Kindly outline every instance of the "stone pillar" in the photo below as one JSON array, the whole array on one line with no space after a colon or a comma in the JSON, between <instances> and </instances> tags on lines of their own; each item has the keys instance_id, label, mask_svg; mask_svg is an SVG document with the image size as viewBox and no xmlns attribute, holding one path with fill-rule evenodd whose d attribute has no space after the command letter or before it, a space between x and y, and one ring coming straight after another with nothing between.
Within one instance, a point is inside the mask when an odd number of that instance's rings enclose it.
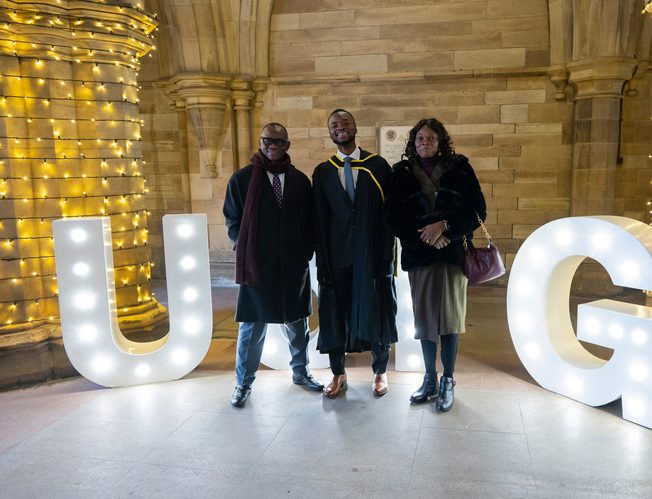
<instances>
[{"instance_id":1,"label":"stone pillar","mask_svg":"<svg viewBox=\"0 0 652 499\"><path fill-rule=\"evenodd\" d=\"M595 215L610 215L617 214L615 202L616 180L619 157L621 106L625 84L632 76L637 62L632 59L613 57L568 63L569 80L575 89L573 156L572 168L570 216ZM606 296L618 293L621 288L614 287L604 269L596 263L585 262L578 270L573 285L574 292L594 296Z\"/></svg>"},{"instance_id":2,"label":"stone pillar","mask_svg":"<svg viewBox=\"0 0 652 499\"><path fill-rule=\"evenodd\" d=\"M224 135L224 122L226 106L230 97L230 91L229 86L230 78L225 76L214 76L192 73L182 73L172 78L164 88L177 107L184 107L191 125L191 130L195 135L198 147L199 175L205 177L215 177L222 176L222 166L220 162L220 156ZM191 161L191 170L193 165Z\"/></svg>"},{"instance_id":3,"label":"stone pillar","mask_svg":"<svg viewBox=\"0 0 652 499\"><path fill-rule=\"evenodd\" d=\"M236 144L235 144L237 163L234 170L240 169L248 164L252 154L251 125L250 113L251 113L251 105L254 93L251 89L251 81L238 79L233 81L231 85L232 91L233 106L235 118L234 124Z\"/></svg>"},{"instance_id":4,"label":"stone pillar","mask_svg":"<svg viewBox=\"0 0 652 499\"><path fill-rule=\"evenodd\" d=\"M264 80L257 80L253 83L252 88L254 93L251 124L251 130L250 134L252 147L256 147L261 129L263 125L261 122L262 109L264 105L264 95L268 87L268 81Z\"/></svg>"},{"instance_id":5,"label":"stone pillar","mask_svg":"<svg viewBox=\"0 0 652 499\"><path fill-rule=\"evenodd\" d=\"M570 82L575 88L574 129L572 175L571 216L592 215L610 215L615 213L615 179L618 162L620 135L621 105L624 85L632 76L637 63L634 59L614 57L574 62L568 64Z\"/></svg>"},{"instance_id":6,"label":"stone pillar","mask_svg":"<svg viewBox=\"0 0 652 499\"><path fill-rule=\"evenodd\" d=\"M0 12L0 135L2 158L0 162L2 224L0 230L3 284L0 288L0 323L15 330L57 320L58 305L50 221L61 217L104 215L112 217L117 303L121 315L140 314L157 306L151 296L147 217L143 197L147 190L143 176L137 76L138 59L154 47L150 34L156 26L154 18L130 3L109 4L99 1L83 0L72 5L53 3L46 8L40 2L22 2ZM130 324L139 323L131 317Z\"/></svg>"}]
</instances>

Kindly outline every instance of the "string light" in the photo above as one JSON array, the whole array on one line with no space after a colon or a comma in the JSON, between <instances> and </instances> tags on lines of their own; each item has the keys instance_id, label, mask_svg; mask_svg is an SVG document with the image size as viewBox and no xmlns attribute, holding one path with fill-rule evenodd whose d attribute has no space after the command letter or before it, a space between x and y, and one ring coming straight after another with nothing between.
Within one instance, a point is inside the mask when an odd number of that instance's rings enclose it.
<instances>
[{"instance_id":1,"label":"string light","mask_svg":"<svg viewBox=\"0 0 652 499\"><path fill-rule=\"evenodd\" d=\"M138 117L137 79L138 59L152 49L153 17L139 9L96 2L96 8L73 16L59 3L48 7L48 12L0 7L0 55L17 58L18 64L3 65L7 72L0 74L0 119L7 120L4 136L0 138L0 203L12 203L18 218L0 220L0 259L7 270L0 279L0 283L9 283L0 297L0 324L15 327L25 324L34 325L58 319L57 284L54 268L51 221L63 217L110 216L114 230L123 227L113 245L121 265L115 268L115 279L118 284L117 307L130 309L153 300L150 286L152 265L147 253L136 249L148 246L148 213L142 205L146 189L142 175L143 157L138 147L143 123Z\"/></svg>"}]
</instances>

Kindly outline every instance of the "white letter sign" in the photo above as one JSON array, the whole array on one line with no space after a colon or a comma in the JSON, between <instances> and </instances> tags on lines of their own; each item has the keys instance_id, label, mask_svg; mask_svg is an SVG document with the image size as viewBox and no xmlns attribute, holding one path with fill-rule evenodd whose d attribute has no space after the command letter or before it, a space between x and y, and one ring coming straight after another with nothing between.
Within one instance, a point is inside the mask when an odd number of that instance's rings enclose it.
<instances>
[{"instance_id":1,"label":"white letter sign","mask_svg":"<svg viewBox=\"0 0 652 499\"><path fill-rule=\"evenodd\" d=\"M170 332L160 340L144 343L131 341L124 337L118 326L110 219L106 217L70 218L53 221L53 229L62 333L65 350L71 363L83 376L100 385L112 387L172 380L180 378L196 367L206 355L212 336L212 311L206 214L167 215L163 218Z\"/></svg>"},{"instance_id":2,"label":"white letter sign","mask_svg":"<svg viewBox=\"0 0 652 499\"><path fill-rule=\"evenodd\" d=\"M605 268L615 285L644 290L652 288L652 226L625 217L601 216L567 218L551 222L538 229L524 242L513 263L507 291L507 314L511 336L518 355L531 376L545 388L592 406L603 405L622 397L624 418L652 429L652 310L648 307L609 300L600 300L578 306L577 338L572 327L569 308L571 282L577 268L586 257L593 258ZM611 348L615 351L609 361L602 360L585 350L578 339Z\"/></svg>"}]
</instances>

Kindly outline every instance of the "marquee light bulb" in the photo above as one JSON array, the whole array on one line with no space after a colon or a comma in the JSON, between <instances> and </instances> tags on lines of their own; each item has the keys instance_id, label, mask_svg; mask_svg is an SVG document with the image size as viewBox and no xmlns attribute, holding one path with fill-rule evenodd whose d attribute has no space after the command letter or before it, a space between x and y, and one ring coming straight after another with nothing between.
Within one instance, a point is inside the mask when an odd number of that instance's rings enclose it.
<instances>
[{"instance_id":1,"label":"marquee light bulb","mask_svg":"<svg viewBox=\"0 0 652 499\"><path fill-rule=\"evenodd\" d=\"M187 224L182 224L177 227L177 231L176 231L178 236L184 239L186 239L192 236L193 234L193 227Z\"/></svg>"},{"instance_id":2,"label":"marquee light bulb","mask_svg":"<svg viewBox=\"0 0 652 499\"><path fill-rule=\"evenodd\" d=\"M275 341L269 341L269 339L266 340L263 350L264 354L269 355L273 355L279 350Z\"/></svg>"},{"instance_id":3,"label":"marquee light bulb","mask_svg":"<svg viewBox=\"0 0 652 499\"><path fill-rule=\"evenodd\" d=\"M178 364L182 364L186 362L189 358L189 354L187 350L183 349L178 349L174 351L173 351L171 355L171 357L172 361Z\"/></svg>"},{"instance_id":4,"label":"marquee light bulb","mask_svg":"<svg viewBox=\"0 0 652 499\"><path fill-rule=\"evenodd\" d=\"M555 235L555 239L558 245L563 247L567 247L571 244L573 240L573 236L570 230L566 229L559 229Z\"/></svg>"},{"instance_id":5,"label":"marquee light bulb","mask_svg":"<svg viewBox=\"0 0 652 499\"><path fill-rule=\"evenodd\" d=\"M622 326L618 324L611 324L609 328L609 333L613 339L621 339L623 336L624 332Z\"/></svg>"},{"instance_id":6,"label":"marquee light bulb","mask_svg":"<svg viewBox=\"0 0 652 499\"><path fill-rule=\"evenodd\" d=\"M79 339L85 342L90 342L96 339L98 332L97 328L95 326L88 324L79 327Z\"/></svg>"},{"instance_id":7,"label":"marquee light bulb","mask_svg":"<svg viewBox=\"0 0 652 499\"><path fill-rule=\"evenodd\" d=\"M142 363L137 366L134 371L136 375L140 377L144 377L148 375L151 371L151 369L150 365Z\"/></svg>"},{"instance_id":8,"label":"marquee light bulb","mask_svg":"<svg viewBox=\"0 0 652 499\"><path fill-rule=\"evenodd\" d=\"M408 356L407 361L408 365L413 368L418 368L422 363L422 359L419 355L413 354L412 354Z\"/></svg>"},{"instance_id":9,"label":"marquee light bulb","mask_svg":"<svg viewBox=\"0 0 652 499\"><path fill-rule=\"evenodd\" d=\"M196 267L196 261L193 257L189 256L186 256L182 258L180 262L180 266L185 270L190 270Z\"/></svg>"},{"instance_id":10,"label":"marquee light bulb","mask_svg":"<svg viewBox=\"0 0 652 499\"><path fill-rule=\"evenodd\" d=\"M200 327L200 324L198 320L194 318L188 318L183 324L183 328L186 333L191 334L195 334L199 331Z\"/></svg>"},{"instance_id":11,"label":"marquee light bulb","mask_svg":"<svg viewBox=\"0 0 652 499\"><path fill-rule=\"evenodd\" d=\"M83 291L76 294L74 299L74 303L77 308L81 310L87 311L95 307L96 301L96 297L94 294L87 292Z\"/></svg>"},{"instance_id":12,"label":"marquee light bulb","mask_svg":"<svg viewBox=\"0 0 652 499\"><path fill-rule=\"evenodd\" d=\"M632 331L631 337L633 342L638 345L642 345L646 343L647 339L647 334L644 330L640 329L634 329L636 330Z\"/></svg>"},{"instance_id":13,"label":"marquee light bulb","mask_svg":"<svg viewBox=\"0 0 652 499\"><path fill-rule=\"evenodd\" d=\"M86 241L88 237L88 234L82 229L77 228L70 231L70 236L73 241L77 243L82 243Z\"/></svg>"},{"instance_id":14,"label":"marquee light bulb","mask_svg":"<svg viewBox=\"0 0 652 499\"><path fill-rule=\"evenodd\" d=\"M111 359L105 356L100 356L95 358L92 362L92 366L94 370L98 373L105 373L111 370L112 366L112 362Z\"/></svg>"},{"instance_id":15,"label":"marquee light bulb","mask_svg":"<svg viewBox=\"0 0 652 499\"><path fill-rule=\"evenodd\" d=\"M629 372L630 376L634 381L639 382L643 382L648 378L649 374L648 370L645 364L638 362L630 365Z\"/></svg>"},{"instance_id":16,"label":"marquee light bulb","mask_svg":"<svg viewBox=\"0 0 652 499\"><path fill-rule=\"evenodd\" d=\"M196 289L192 287L187 287L183 292L183 298L187 301L191 302L196 300L198 296L198 293Z\"/></svg>"},{"instance_id":17,"label":"marquee light bulb","mask_svg":"<svg viewBox=\"0 0 652 499\"><path fill-rule=\"evenodd\" d=\"M90 270L90 266L87 263L83 262L77 262L73 267L73 273L76 275L80 276L84 276L88 274Z\"/></svg>"}]
</instances>

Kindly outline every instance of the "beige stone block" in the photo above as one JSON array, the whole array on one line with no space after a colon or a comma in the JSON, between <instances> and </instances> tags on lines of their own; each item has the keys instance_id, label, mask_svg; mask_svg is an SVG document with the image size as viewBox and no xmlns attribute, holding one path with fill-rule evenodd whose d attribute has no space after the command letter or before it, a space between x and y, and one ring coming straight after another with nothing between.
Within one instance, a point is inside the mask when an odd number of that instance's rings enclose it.
<instances>
[{"instance_id":1,"label":"beige stone block","mask_svg":"<svg viewBox=\"0 0 652 499\"><path fill-rule=\"evenodd\" d=\"M480 170L474 167L477 171L476 173L479 180L481 184L494 184L499 183L503 184L505 183L512 184L514 181L514 170Z\"/></svg>"},{"instance_id":2,"label":"beige stone block","mask_svg":"<svg viewBox=\"0 0 652 499\"><path fill-rule=\"evenodd\" d=\"M273 48L277 44L300 43L305 43L310 42L314 39L312 37L313 31L309 30L289 30L287 31L272 31L270 34L270 48Z\"/></svg>"},{"instance_id":3,"label":"beige stone block","mask_svg":"<svg viewBox=\"0 0 652 499\"><path fill-rule=\"evenodd\" d=\"M471 147L475 148L484 146L488 147L493 145L493 134L466 134L464 135L459 135L455 136L454 140L454 144L456 148L462 148L460 152L463 152L467 147Z\"/></svg>"},{"instance_id":4,"label":"beige stone block","mask_svg":"<svg viewBox=\"0 0 652 499\"><path fill-rule=\"evenodd\" d=\"M454 56L454 68L458 70L498 68L519 67L525 67L525 49L521 48L506 48L504 49L470 50L463 50L455 51Z\"/></svg>"},{"instance_id":5,"label":"beige stone block","mask_svg":"<svg viewBox=\"0 0 652 499\"><path fill-rule=\"evenodd\" d=\"M435 35L439 36L454 35L462 35L471 33L471 25L470 21L461 21L456 23L444 22L402 24L384 25L379 27L379 38L426 38Z\"/></svg>"},{"instance_id":6,"label":"beige stone block","mask_svg":"<svg viewBox=\"0 0 652 499\"><path fill-rule=\"evenodd\" d=\"M300 29L312 29L327 28L337 26L349 26L353 24L354 14L357 15L358 11L350 10L338 10L334 11L316 12L299 13L299 25Z\"/></svg>"},{"instance_id":7,"label":"beige stone block","mask_svg":"<svg viewBox=\"0 0 652 499\"><path fill-rule=\"evenodd\" d=\"M546 0L530 0L526 3L521 0L487 0L487 19L496 18L501 19L513 17L527 17L539 15L548 15L548 5Z\"/></svg>"},{"instance_id":8,"label":"beige stone block","mask_svg":"<svg viewBox=\"0 0 652 499\"><path fill-rule=\"evenodd\" d=\"M546 29L541 31L505 32L501 34L502 42L502 46L506 48L511 47L531 47L535 46L540 47L548 47L549 43L549 33Z\"/></svg>"},{"instance_id":9,"label":"beige stone block","mask_svg":"<svg viewBox=\"0 0 652 499\"><path fill-rule=\"evenodd\" d=\"M361 27L329 27L325 29L316 29L310 30L310 38L312 42L333 41L341 41L354 40L363 41L384 38L392 38L387 36L380 36L380 26L365 26Z\"/></svg>"},{"instance_id":10,"label":"beige stone block","mask_svg":"<svg viewBox=\"0 0 652 499\"><path fill-rule=\"evenodd\" d=\"M505 91L489 91L485 93L486 104L519 104L523 103L527 104L532 103L540 103L545 102L546 94L545 90L509 90Z\"/></svg>"},{"instance_id":11,"label":"beige stone block","mask_svg":"<svg viewBox=\"0 0 652 499\"><path fill-rule=\"evenodd\" d=\"M479 105L484 104L485 93L481 91L468 90L468 91L460 90L462 91L457 91L439 92L434 94L432 100L433 105L438 106L451 106L456 105L460 106Z\"/></svg>"},{"instance_id":12,"label":"beige stone block","mask_svg":"<svg viewBox=\"0 0 652 499\"><path fill-rule=\"evenodd\" d=\"M270 73L277 76L288 75L304 75L314 73L315 69L315 58L293 58L291 59L276 59L270 61Z\"/></svg>"},{"instance_id":13,"label":"beige stone block","mask_svg":"<svg viewBox=\"0 0 652 499\"><path fill-rule=\"evenodd\" d=\"M528 104L504 104L500 106L500 123L520 123L528 121Z\"/></svg>"},{"instance_id":14,"label":"beige stone block","mask_svg":"<svg viewBox=\"0 0 652 499\"><path fill-rule=\"evenodd\" d=\"M499 157L499 167L503 167L503 160L506 158L520 157L521 153L521 147L513 145L504 145L500 146L489 146L467 147L463 153L469 157ZM504 166L510 169L510 166Z\"/></svg>"},{"instance_id":15,"label":"beige stone block","mask_svg":"<svg viewBox=\"0 0 652 499\"><path fill-rule=\"evenodd\" d=\"M357 56L325 57L319 57L315 58L315 70L317 73L340 74L386 73L388 68L387 55L359 55Z\"/></svg>"},{"instance_id":16,"label":"beige stone block","mask_svg":"<svg viewBox=\"0 0 652 499\"><path fill-rule=\"evenodd\" d=\"M360 96L356 95L348 95L343 92L336 95L324 95L314 94L313 105L314 108L320 108L328 111L329 115L332 110L337 108L350 109L360 108Z\"/></svg>"},{"instance_id":17,"label":"beige stone block","mask_svg":"<svg viewBox=\"0 0 652 499\"><path fill-rule=\"evenodd\" d=\"M498 170L498 157L469 157L469 161L475 171L481 171ZM483 178L487 178L484 175L483 173Z\"/></svg>"},{"instance_id":18,"label":"beige stone block","mask_svg":"<svg viewBox=\"0 0 652 499\"><path fill-rule=\"evenodd\" d=\"M548 31L549 21L548 15L501 19L478 19L472 21L472 33L498 32L503 33L511 31L517 32L528 31Z\"/></svg>"},{"instance_id":19,"label":"beige stone block","mask_svg":"<svg viewBox=\"0 0 652 499\"><path fill-rule=\"evenodd\" d=\"M412 23L426 23L432 20L430 16L430 9L419 6L407 6L403 7L378 8L368 9L359 9L355 11L354 23L357 26L388 25Z\"/></svg>"},{"instance_id":20,"label":"beige stone block","mask_svg":"<svg viewBox=\"0 0 652 499\"><path fill-rule=\"evenodd\" d=\"M529 237L535 230L539 228L539 224L529 224L531 225L524 224L512 225L512 237L519 239L525 239Z\"/></svg>"},{"instance_id":21,"label":"beige stone block","mask_svg":"<svg viewBox=\"0 0 652 499\"><path fill-rule=\"evenodd\" d=\"M458 111L458 118L457 122L461 124L468 123L495 123L499 121L500 107L497 105L481 105L479 106L459 106Z\"/></svg>"},{"instance_id":22,"label":"beige stone block","mask_svg":"<svg viewBox=\"0 0 652 499\"><path fill-rule=\"evenodd\" d=\"M288 132L289 139L293 142L299 139L310 138L311 136L309 128L305 127L294 127L290 128L287 128ZM294 142L293 147L294 149Z\"/></svg>"},{"instance_id":23,"label":"beige stone block","mask_svg":"<svg viewBox=\"0 0 652 499\"><path fill-rule=\"evenodd\" d=\"M485 200L489 210L493 211L508 210L516 210L518 200L514 197L489 197L485 192Z\"/></svg>"},{"instance_id":24,"label":"beige stone block","mask_svg":"<svg viewBox=\"0 0 652 499\"><path fill-rule=\"evenodd\" d=\"M449 51L491 49L495 49L502 48L501 33L462 34L446 35L435 32L427 38L427 49L430 51Z\"/></svg>"},{"instance_id":25,"label":"beige stone block","mask_svg":"<svg viewBox=\"0 0 652 499\"><path fill-rule=\"evenodd\" d=\"M428 44L426 40L420 39L374 39L370 40L341 41L341 53L347 55L370 54L412 53L426 52Z\"/></svg>"},{"instance_id":26,"label":"beige stone block","mask_svg":"<svg viewBox=\"0 0 652 499\"><path fill-rule=\"evenodd\" d=\"M569 210L570 204L569 198L555 198L551 197L547 198L521 197L518 201L518 210L548 210L565 211Z\"/></svg>"},{"instance_id":27,"label":"beige stone block","mask_svg":"<svg viewBox=\"0 0 652 499\"><path fill-rule=\"evenodd\" d=\"M313 105L313 98L308 96L297 96L295 97L277 97L276 102L277 108L285 110L312 109Z\"/></svg>"},{"instance_id":28,"label":"beige stone block","mask_svg":"<svg viewBox=\"0 0 652 499\"><path fill-rule=\"evenodd\" d=\"M528 110L529 121L536 122L565 121L569 121L573 119L573 107L572 103L564 103L553 102L543 104L537 103L529 105Z\"/></svg>"},{"instance_id":29,"label":"beige stone block","mask_svg":"<svg viewBox=\"0 0 652 499\"><path fill-rule=\"evenodd\" d=\"M499 145L515 145L528 146L533 145L555 147L561 144L561 136L554 134L494 134L494 144Z\"/></svg>"},{"instance_id":30,"label":"beige stone block","mask_svg":"<svg viewBox=\"0 0 652 499\"><path fill-rule=\"evenodd\" d=\"M518 124L516 126L516 133L519 134L562 134L562 125L561 121L556 123L540 123Z\"/></svg>"},{"instance_id":31,"label":"beige stone block","mask_svg":"<svg viewBox=\"0 0 652 499\"><path fill-rule=\"evenodd\" d=\"M299 19L299 14L293 13L295 14L272 14L270 22L270 32L279 31L300 30Z\"/></svg>"},{"instance_id":32,"label":"beige stone block","mask_svg":"<svg viewBox=\"0 0 652 499\"><path fill-rule=\"evenodd\" d=\"M525 67L537 67L546 66L550 65L550 50L547 48L525 48Z\"/></svg>"},{"instance_id":33,"label":"beige stone block","mask_svg":"<svg viewBox=\"0 0 652 499\"><path fill-rule=\"evenodd\" d=\"M388 55L388 67L390 72L420 72L438 70L445 70L453 68L453 52L425 52L423 53L401 53Z\"/></svg>"},{"instance_id":34,"label":"beige stone block","mask_svg":"<svg viewBox=\"0 0 652 499\"><path fill-rule=\"evenodd\" d=\"M416 95L372 95L367 97L363 96L360 97L360 105L363 107L415 107L424 105L424 101L423 97Z\"/></svg>"},{"instance_id":35,"label":"beige stone block","mask_svg":"<svg viewBox=\"0 0 652 499\"><path fill-rule=\"evenodd\" d=\"M270 56L272 59L295 58L307 58L326 55L340 55L340 42L322 42L314 43L310 42L308 43L296 43L272 45L270 48Z\"/></svg>"},{"instance_id":36,"label":"beige stone block","mask_svg":"<svg viewBox=\"0 0 652 499\"><path fill-rule=\"evenodd\" d=\"M408 109L404 110L404 119L408 122L405 124L413 125L421 119L428 117L434 117L445 124L457 121L457 112L458 108L455 106L438 106L429 111L421 107L417 109Z\"/></svg>"},{"instance_id":37,"label":"beige stone block","mask_svg":"<svg viewBox=\"0 0 652 499\"><path fill-rule=\"evenodd\" d=\"M431 20L437 22L447 22L454 21L455 26L459 21L466 21L486 18L486 9L482 2L456 2L444 1L446 2L437 3L431 6Z\"/></svg>"},{"instance_id":38,"label":"beige stone block","mask_svg":"<svg viewBox=\"0 0 652 499\"><path fill-rule=\"evenodd\" d=\"M514 133L514 124L500 124L494 123L492 124L460 124L448 125L447 128L451 135L462 134L481 134Z\"/></svg>"},{"instance_id":39,"label":"beige stone block","mask_svg":"<svg viewBox=\"0 0 652 499\"><path fill-rule=\"evenodd\" d=\"M538 227L556 219L568 216L568 212L564 210L562 211L537 211L533 210L529 211L511 210L498 211L498 224L514 224L515 227L520 224L526 224L535 225Z\"/></svg>"}]
</instances>

